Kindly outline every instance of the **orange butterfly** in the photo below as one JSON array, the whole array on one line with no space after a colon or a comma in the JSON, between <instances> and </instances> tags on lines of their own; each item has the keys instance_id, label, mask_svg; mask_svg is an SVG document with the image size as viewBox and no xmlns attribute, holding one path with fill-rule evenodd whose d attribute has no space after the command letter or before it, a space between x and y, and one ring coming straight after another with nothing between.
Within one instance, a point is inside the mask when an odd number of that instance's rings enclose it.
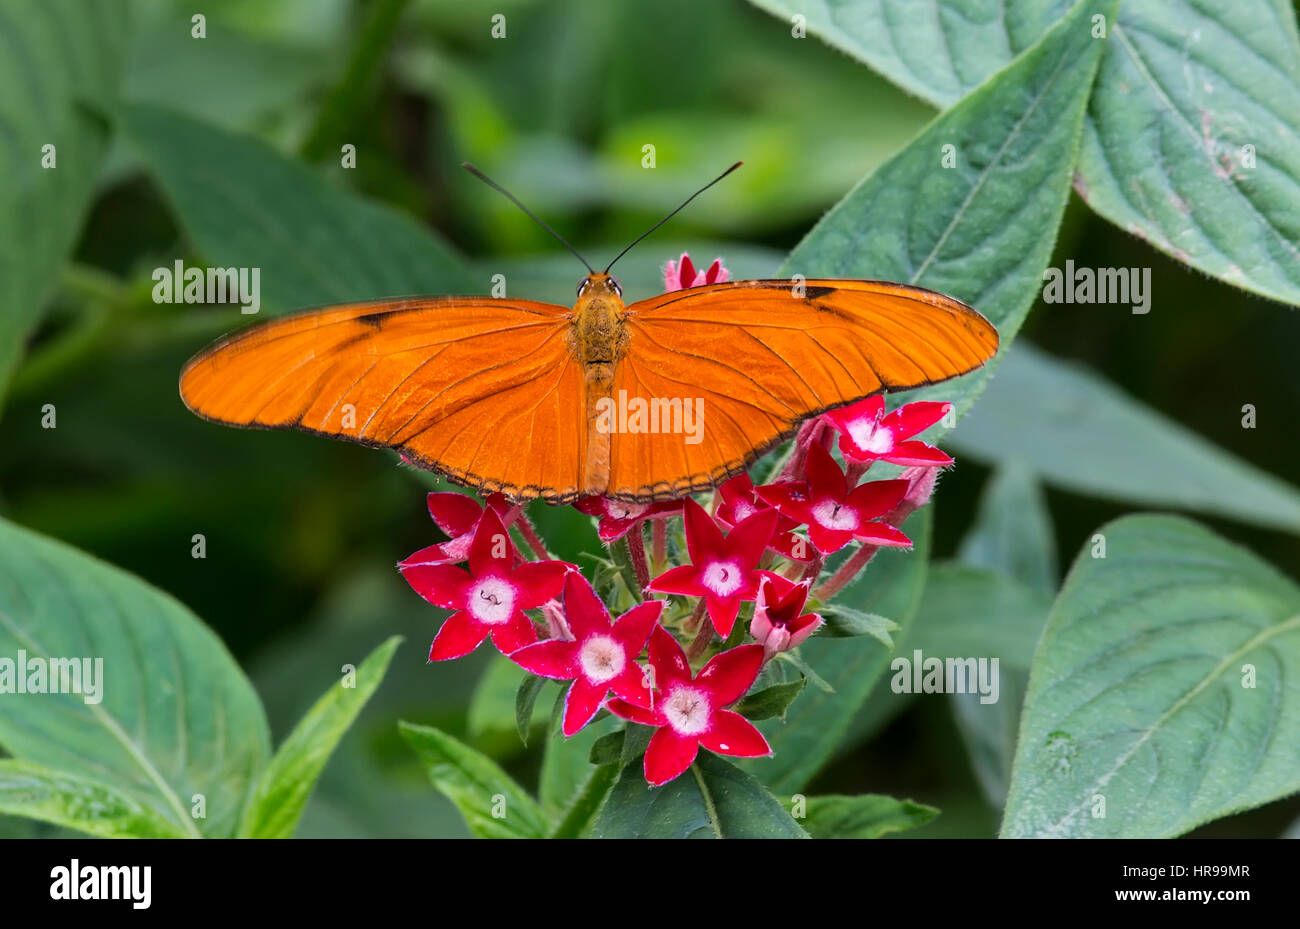
<instances>
[{"instance_id":1,"label":"orange butterfly","mask_svg":"<svg viewBox=\"0 0 1300 929\"><path fill-rule=\"evenodd\" d=\"M578 255L590 272L579 284L574 308L533 301L476 297L405 298L316 310L271 322L220 340L189 361L180 377L180 393L188 408L205 419L240 427L293 429L399 451L410 462L478 490L560 503L596 493L633 504L668 499L717 486L792 434L803 419L877 393L932 384L979 368L998 350L998 332L982 315L958 300L911 285L869 280L752 280L693 287L625 305L610 266L598 273ZM656 229L739 164L704 187L632 244ZM518 200L469 165L465 166L533 216Z\"/></svg>"}]
</instances>

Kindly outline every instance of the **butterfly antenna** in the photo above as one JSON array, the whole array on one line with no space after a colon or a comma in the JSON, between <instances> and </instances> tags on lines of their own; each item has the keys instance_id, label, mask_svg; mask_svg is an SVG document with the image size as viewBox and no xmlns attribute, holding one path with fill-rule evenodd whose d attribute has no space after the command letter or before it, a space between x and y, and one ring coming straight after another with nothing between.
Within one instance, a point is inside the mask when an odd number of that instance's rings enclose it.
<instances>
[{"instance_id":1,"label":"butterfly antenna","mask_svg":"<svg viewBox=\"0 0 1300 929\"><path fill-rule=\"evenodd\" d=\"M741 166L744 162L736 162L713 180L699 189L689 197L679 206L627 246L605 269L605 273L609 272L613 265L637 244L663 225L701 194L713 186Z\"/></svg>"},{"instance_id":2,"label":"butterfly antenna","mask_svg":"<svg viewBox=\"0 0 1300 929\"><path fill-rule=\"evenodd\" d=\"M594 269L578 251L553 228L547 223L535 214L516 197L469 162L464 162L461 167L506 197L568 249L584 264L590 273L595 273Z\"/></svg>"}]
</instances>

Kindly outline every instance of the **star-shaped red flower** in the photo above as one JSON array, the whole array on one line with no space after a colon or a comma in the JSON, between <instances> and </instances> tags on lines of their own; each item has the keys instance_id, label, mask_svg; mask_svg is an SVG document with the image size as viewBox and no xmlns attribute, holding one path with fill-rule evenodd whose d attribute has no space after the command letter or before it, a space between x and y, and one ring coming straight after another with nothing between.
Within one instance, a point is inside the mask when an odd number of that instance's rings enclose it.
<instances>
[{"instance_id":1,"label":"star-shaped red flower","mask_svg":"<svg viewBox=\"0 0 1300 929\"><path fill-rule=\"evenodd\" d=\"M759 512L743 520L726 536L703 507L690 498L684 501L685 533L691 564L673 568L651 581L647 589L651 591L704 598L710 619L718 633L724 637L730 634L742 601L755 599L758 579L756 569L776 526L778 514L770 509Z\"/></svg>"},{"instance_id":2,"label":"star-shaped red flower","mask_svg":"<svg viewBox=\"0 0 1300 929\"><path fill-rule=\"evenodd\" d=\"M665 279L664 288L665 292L671 292L692 287L725 282L729 279L729 271L722 266L720 258L716 259L706 271L698 272L688 254L683 252L679 262L668 261L665 268Z\"/></svg>"},{"instance_id":3,"label":"star-shaped red flower","mask_svg":"<svg viewBox=\"0 0 1300 929\"><path fill-rule=\"evenodd\" d=\"M952 407L948 402L920 401L909 403L889 413L885 413L884 397L878 394L851 405L823 415L840 431L839 447L846 460L858 462L882 461L907 466L944 466L953 464L952 458L934 446L910 438L940 421Z\"/></svg>"},{"instance_id":4,"label":"star-shaped red flower","mask_svg":"<svg viewBox=\"0 0 1300 929\"><path fill-rule=\"evenodd\" d=\"M839 550L855 538L872 545L906 547L911 545L910 539L895 527L875 520L891 511L903 498L910 483L904 479L868 482L850 490L845 474L825 449L814 443L809 447L806 465L807 482L781 482L756 488L756 494L786 516L809 525L809 539L820 552L828 554Z\"/></svg>"},{"instance_id":5,"label":"star-shaped red flower","mask_svg":"<svg viewBox=\"0 0 1300 929\"><path fill-rule=\"evenodd\" d=\"M674 637L660 626L656 626L650 636L649 660L654 673L655 699L650 709L617 698L608 702L610 711L633 722L657 728L648 745L644 761L645 777L654 787L675 779L692 764L701 746L716 753L740 757L757 757L771 754L770 747L758 729L740 714L725 708L741 698L754 681L763 663L763 647L751 643L717 654L693 678L687 658Z\"/></svg>"},{"instance_id":6,"label":"star-shaped red flower","mask_svg":"<svg viewBox=\"0 0 1300 929\"><path fill-rule=\"evenodd\" d=\"M416 564L400 566L401 573L416 592L435 605L456 611L445 621L432 644L429 660L446 660L469 654L488 636L502 653L507 655L536 641L536 629L523 611L536 608L559 595L565 575L575 566L559 561L529 562L515 567L517 555L507 531L494 510L488 506L479 520L468 551L469 570L447 564Z\"/></svg>"},{"instance_id":7,"label":"star-shaped red flower","mask_svg":"<svg viewBox=\"0 0 1300 929\"><path fill-rule=\"evenodd\" d=\"M578 572L570 572L564 582L564 607L573 640L553 639L526 646L510 655L511 660L532 673L549 678L574 681L567 692L562 727L565 737L573 736L595 716L610 691L632 703L649 706L650 698L643 671L636 661L662 612L665 600L646 601L634 607L612 623L609 612L587 581Z\"/></svg>"},{"instance_id":8,"label":"star-shaped red flower","mask_svg":"<svg viewBox=\"0 0 1300 929\"><path fill-rule=\"evenodd\" d=\"M809 638L825 622L820 615L802 613L812 584L811 579L796 583L778 574L763 571L749 632L764 646L767 657L797 647Z\"/></svg>"}]
</instances>

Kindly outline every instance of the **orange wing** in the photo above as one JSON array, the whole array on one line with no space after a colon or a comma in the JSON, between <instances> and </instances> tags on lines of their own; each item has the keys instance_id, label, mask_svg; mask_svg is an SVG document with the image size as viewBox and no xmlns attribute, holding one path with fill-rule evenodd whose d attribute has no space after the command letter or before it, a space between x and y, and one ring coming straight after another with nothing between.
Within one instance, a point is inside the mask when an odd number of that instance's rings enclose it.
<instances>
[{"instance_id":1,"label":"orange wing","mask_svg":"<svg viewBox=\"0 0 1300 929\"><path fill-rule=\"evenodd\" d=\"M294 429L397 450L416 464L478 489L563 502L578 497L587 447L583 374L574 354L570 309L540 302L451 297L396 300L336 307L285 318L221 340L192 359L181 373L180 393L189 408L204 418L235 426Z\"/></svg>"},{"instance_id":2,"label":"orange wing","mask_svg":"<svg viewBox=\"0 0 1300 929\"><path fill-rule=\"evenodd\" d=\"M788 280L759 280L705 286L669 293L630 305L625 320L628 347L614 374L613 396L627 399L701 401L697 434L670 431L650 432L618 431L612 437L609 496L631 502L660 500L711 487L740 471L789 435L809 415L847 404L883 390L898 390L928 385L969 372L990 359L998 348L998 335L993 325L967 304L931 291L890 282L846 280L807 280L799 297Z\"/></svg>"}]
</instances>

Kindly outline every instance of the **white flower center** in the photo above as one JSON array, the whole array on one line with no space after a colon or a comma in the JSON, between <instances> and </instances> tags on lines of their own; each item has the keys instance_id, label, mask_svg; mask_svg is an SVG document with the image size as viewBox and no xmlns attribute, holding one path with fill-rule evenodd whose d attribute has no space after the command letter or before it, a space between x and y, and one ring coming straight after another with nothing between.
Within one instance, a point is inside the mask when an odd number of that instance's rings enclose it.
<instances>
[{"instance_id":1,"label":"white flower center","mask_svg":"<svg viewBox=\"0 0 1300 929\"><path fill-rule=\"evenodd\" d=\"M606 504L606 511L611 518L618 519L635 519L650 509L648 504L639 504L609 501Z\"/></svg>"},{"instance_id":2,"label":"white flower center","mask_svg":"<svg viewBox=\"0 0 1300 929\"><path fill-rule=\"evenodd\" d=\"M880 427L878 421L873 418L863 418L849 424L849 433L855 444L861 449L876 454L883 454L892 450L895 443L892 431L887 428Z\"/></svg>"},{"instance_id":3,"label":"white flower center","mask_svg":"<svg viewBox=\"0 0 1300 929\"><path fill-rule=\"evenodd\" d=\"M757 507L748 502L742 500L735 503L733 507L733 523L739 523L749 516L757 512Z\"/></svg>"},{"instance_id":4,"label":"white flower center","mask_svg":"<svg viewBox=\"0 0 1300 929\"><path fill-rule=\"evenodd\" d=\"M468 610L475 619L489 625L496 625L508 621L515 611L515 588L499 577L489 577L482 580L471 592L469 597Z\"/></svg>"},{"instance_id":5,"label":"white flower center","mask_svg":"<svg viewBox=\"0 0 1300 929\"><path fill-rule=\"evenodd\" d=\"M701 577L701 583L718 597L725 597L734 593L742 587L744 576L739 564L733 561L711 562L704 570Z\"/></svg>"},{"instance_id":6,"label":"white flower center","mask_svg":"<svg viewBox=\"0 0 1300 929\"><path fill-rule=\"evenodd\" d=\"M675 732L681 735L697 735L707 730L710 724L711 712L708 696L702 690L683 685L673 689L664 700L662 710L669 724Z\"/></svg>"},{"instance_id":7,"label":"white flower center","mask_svg":"<svg viewBox=\"0 0 1300 929\"><path fill-rule=\"evenodd\" d=\"M850 531L859 527L859 519L855 510L831 500L823 500L815 505L812 510L813 517L821 525L830 529Z\"/></svg>"},{"instance_id":8,"label":"white flower center","mask_svg":"<svg viewBox=\"0 0 1300 929\"><path fill-rule=\"evenodd\" d=\"M579 660L584 676L590 681L598 684L607 682L622 673L626 665L626 657L622 646L610 636L596 635L586 640L580 649Z\"/></svg>"}]
</instances>

